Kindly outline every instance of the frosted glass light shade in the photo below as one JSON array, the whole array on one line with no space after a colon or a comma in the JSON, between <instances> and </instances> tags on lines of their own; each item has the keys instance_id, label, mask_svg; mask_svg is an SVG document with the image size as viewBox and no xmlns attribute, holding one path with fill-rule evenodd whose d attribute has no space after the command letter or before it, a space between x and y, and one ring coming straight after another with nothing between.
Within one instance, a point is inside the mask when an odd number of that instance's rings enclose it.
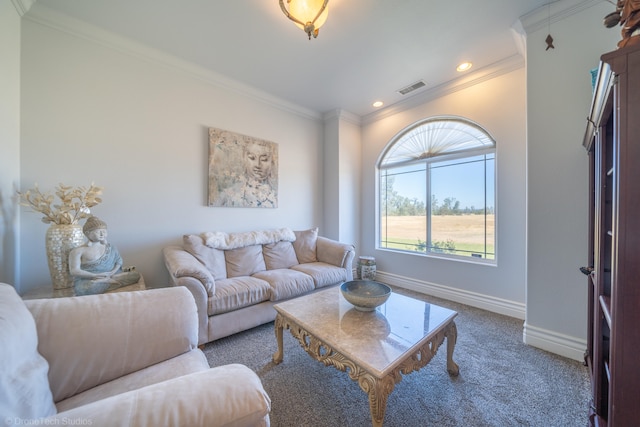
<instances>
[{"instance_id":1,"label":"frosted glass light shade","mask_svg":"<svg viewBox=\"0 0 640 427\"><path fill-rule=\"evenodd\" d=\"M318 35L319 29L327 19L328 13L327 5L329 0L278 0L284 14L308 35L310 40L312 35L315 39ZM285 1L287 5L285 7Z\"/></svg>"},{"instance_id":2,"label":"frosted glass light shade","mask_svg":"<svg viewBox=\"0 0 640 427\"><path fill-rule=\"evenodd\" d=\"M290 0L289 5L289 11L291 15L301 22L306 23L311 21L314 25L315 29L319 29L326 21L328 16L328 5L314 23L313 21L324 2L324 0ZM304 29L304 25L294 22L299 28Z\"/></svg>"}]
</instances>

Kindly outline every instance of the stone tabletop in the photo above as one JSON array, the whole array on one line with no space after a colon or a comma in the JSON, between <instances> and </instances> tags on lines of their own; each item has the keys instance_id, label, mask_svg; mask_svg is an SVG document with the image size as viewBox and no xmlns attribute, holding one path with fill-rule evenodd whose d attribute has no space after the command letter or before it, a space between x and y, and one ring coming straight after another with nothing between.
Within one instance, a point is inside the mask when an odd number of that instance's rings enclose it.
<instances>
[{"instance_id":1,"label":"stone tabletop","mask_svg":"<svg viewBox=\"0 0 640 427\"><path fill-rule=\"evenodd\" d=\"M373 374L380 378L386 375L398 365L406 355L414 352L452 321L457 316L457 312L413 298L393 292L387 302L371 312L358 311L343 298L338 286L326 290L277 304L274 308L284 316L294 319L296 323L337 351L352 359Z\"/></svg>"}]
</instances>

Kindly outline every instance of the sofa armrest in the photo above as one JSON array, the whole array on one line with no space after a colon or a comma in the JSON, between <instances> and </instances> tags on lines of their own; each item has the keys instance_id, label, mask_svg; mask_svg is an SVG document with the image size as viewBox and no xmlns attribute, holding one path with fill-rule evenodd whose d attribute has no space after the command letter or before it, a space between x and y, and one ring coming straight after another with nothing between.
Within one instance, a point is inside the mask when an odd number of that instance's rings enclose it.
<instances>
[{"instance_id":1,"label":"sofa armrest","mask_svg":"<svg viewBox=\"0 0 640 427\"><path fill-rule=\"evenodd\" d=\"M257 375L244 365L232 364L190 374L128 392L59 413L43 420L52 425L59 421L68 420L76 421L74 425L155 427L156 426L227 426L248 427L259 426L268 427L271 402Z\"/></svg>"},{"instance_id":2,"label":"sofa armrest","mask_svg":"<svg viewBox=\"0 0 640 427\"><path fill-rule=\"evenodd\" d=\"M49 382L55 403L88 389L190 351L197 347L198 329L196 307L192 293L182 287L62 298L27 300L25 304L35 319L38 336L38 350L49 363Z\"/></svg>"},{"instance_id":3,"label":"sofa armrest","mask_svg":"<svg viewBox=\"0 0 640 427\"><path fill-rule=\"evenodd\" d=\"M187 288L192 294L196 302L198 319L198 346L204 345L210 341L209 336L209 322L208 305L209 297L205 288L203 287L201 282L192 277L181 277L174 285Z\"/></svg>"},{"instance_id":4,"label":"sofa armrest","mask_svg":"<svg viewBox=\"0 0 640 427\"><path fill-rule=\"evenodd\" d=\"M316 254L318 261L319 261L345 268L351 271L352 267L352 263L355 255L355 249L353 245L343 243L320 236L318 236Z\"/></svg>"},{"instance_id":5,"label":"sofa armrest","mask_svg":"<svg viewBox=\"0 0 640 427\"><path fill-rule=\"evenodd\" d=\"M200 281L205 288L210 297L215 291L215 281L213 276L209 270L196 258L180 246L175 245L163 248L163 253L166 267L169 273L172 282L176 285L181 285L180 279L184 277L192 277Z\"/></svg>"}]
</instances>

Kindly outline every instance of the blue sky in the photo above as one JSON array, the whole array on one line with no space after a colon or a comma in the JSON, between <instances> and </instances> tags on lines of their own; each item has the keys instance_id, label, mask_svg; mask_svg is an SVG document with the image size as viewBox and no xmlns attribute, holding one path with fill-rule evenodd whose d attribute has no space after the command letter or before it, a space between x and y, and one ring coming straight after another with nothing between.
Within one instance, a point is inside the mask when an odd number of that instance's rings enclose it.
<instances>
[{"instance_id":1,"label":"blue sky","mask_svg":"<svg viewBox=\"0 0 640 427\"><path fill-rule=\"evenodd\" d=\"M454 162L440 163L443 167L438 167L434 164L432 171L432 191L440 205L446 197L453 197L460 202L460 208L473 207L478 208L484 206L484 161L470 163L458 164ZM426 191L424 164L402 168L402 170L410 173L395 175L394 190L403 196L417 199L424 202ZM491 206L495 188L491 187L486 191ZM488 162L487 166L492 170L487 170L489 178L493 176L493 168L494 162Z\"/></svg>"}]
</instances>

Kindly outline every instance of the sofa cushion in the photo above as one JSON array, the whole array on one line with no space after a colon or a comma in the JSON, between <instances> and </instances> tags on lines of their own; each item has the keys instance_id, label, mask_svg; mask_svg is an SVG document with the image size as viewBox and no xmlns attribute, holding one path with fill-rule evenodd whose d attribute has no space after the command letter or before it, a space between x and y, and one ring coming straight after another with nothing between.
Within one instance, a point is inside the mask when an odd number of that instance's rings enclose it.
<instances>
[{"instance_id":1,"label":"sofa cushion","mask_svg":"<svg viewBox=\"0 0 640 427\"><path fill-rule=\"evenodd\" d=\"M266 281L253 277L244 276L226 279L216 282L216 291L213 296L208 299L208 315L210 316L236 310L245 307L269 300L271 296L271 286Z\"/></svg>"},{"instance_id":2,"label":"sofa cushion","mask_svg":"<svg viewBox=\"0 0 640 427\"><path fill-rule=\"evenodd\" d=\"M296 265L291 267L294 270L302 272L312 277L316 288L320 288L342 282L347 281L347 271L346 269L322 262L317 262L313 263L309 263Z\"/></svg>"},{"instance_id":3,"label":"sofa cushion","mask_svg":"<svg viewBox=\"0 0 640 427\"><path fill-rule=\"evenodd\" d=\"M301 231L294 231L296 239L293 244L299 264L309 263L317 261L316 248L317 245L318 227L312 229Z\"/></svg>"},{"instance_id":4,"label":"sofa cushion","mask_svg":"<svg viewBox=\"0 0 640 427\"><path fill-rule=\"evenodd\" d=\"M210 368L204 353L195 349L180 355L142 369L92 388L56 403L59 412L65 411L95 402L106 398L154 384L196 372L201 372Z\"/></svg>"},{"instance_id":5,"label":"sofa cushion","mask_svg":"<svg viewBox=\"0 0 640 427\"><path fill-rule=\"evenodd\" d=\"M298 261L292 243L285 241L271 244L263 245L263 255L267 271L268 270L274 270L284 268L289 268L294 265L298 265Z\"/></svg>"},{"instance_id":6,"label":"sofa cushion","mask_svg":"<svg viewBox=\"0 0 640 427\"><path fill-rule=\"evenodd\" d=\"M0 413L4 417L2 421L15 419L32 420L57 414L48 380L49 363L38 353L38 337L34 319L13 287L0 282Z\"/></svg>"},{"instance_id":7,"label":"sofa cushion","mask_svg":"<svg viewBox=\"0 0 640 427\"><path fill-rule=\"evenodd\" d=\"M49 381L54 401L57 402L99 385L192 350L198 345L198 326L197 307L192 294L185 286L61 298L26 300L25 304L38 325L39 351L50 364ZM97 323L91 327L87 327L87 322Z\"/></svg>"},{"instance_id":8,"label":"sofa cushion","mask_svg":"<svg viewBox=\"0 0 640 427\"><path fill-rule=\"evenodd\" d=\"M183 248L201 262L211 273L216 281L218 280L227 278L225 258L224 251L206 246L202 237L197 235L183 235Z\"/></svg>"},{"instance_id":9,"label":"sofa cushion","mask_svg":"<svg viewBox=\"0 0 640 427\"><path fill-rule=\"evenodd\" d=\"M262 252L262 245L252 245L245 247L224 251L228 278L243 276L250 276L257 272L267 270Z\"/></svg>"},{"instance_id":10,"label":"sofa cushion","mask_svg":"<svg viewBox=\"0 0 640 427\"><path fill-rule=\"evenodd\" d=\"M174 378L114 396L58 414L54 417L22 424L32 426L115 426L138 427L176 426L223 426L227 427L260 426L264 427L269 426L270 399L263 387L257 374L247 367L239 364L230 364L209 369Z\"/></svg>"},{"instance_id":11,"label":"sofa cushion","mask_svg":"<svg viewBox=\"0 0 640 427\"><path fill-rule=\"evenodd\" d=\"M269 270L257 273L253 277L259 278L269 283L271 287L271 301L278 301L301 295L314 289L314 281L312 277L301 272L288 269L279 269L277 270Z\"/></svg>"}]
</instances>

